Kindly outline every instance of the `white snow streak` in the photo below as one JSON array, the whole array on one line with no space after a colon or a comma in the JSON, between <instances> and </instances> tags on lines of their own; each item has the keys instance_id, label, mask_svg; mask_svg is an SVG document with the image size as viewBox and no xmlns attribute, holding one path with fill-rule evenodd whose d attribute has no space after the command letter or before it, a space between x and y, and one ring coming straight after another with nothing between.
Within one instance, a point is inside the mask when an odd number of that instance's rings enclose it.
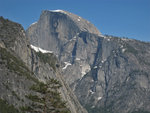
<instances>
[{"instance_id":1,"label":"white snow streak","mask_svg":"<svg viewBox=\"0 0 150 113\"><path fill-rule=\"evenodd\" d=\"M76 36L73 37L73 38L68 41L73 41L74 40L75 41L76 40Z\"/></svg>"},{"instance_id":2,"label":"white snow streak","mask_svg":"<svg viewBox=\"0 0 150 113\"><path fill-rule=\"evenodd\" d=\"M101 100L102 98L103 97L98 97L98 100Z\"/></svg>"},{"instance_id":3,"label":"white snow streak","mask_svg":"<svg viewBox=\"0 0 150 113\"><path fill-rule=\"evenodd\" d=\"M75 59L79 61L80 59L81 58L77 58Z\"/></svg>"},{"instance_id":4,"label":"white snow streak","mask_svg":"<svg viewBox=\"0 0 150 113\"><path fill-rule=\"evenodd\" d=\"M101 61L103 63L107 60L105 59Z\"/></svg>"},{"instance_id":5,"label":"white snow streak","mask_svg":"<svg viewBox=\"0 0 150 113\"><path fill-rule=\"evenodd\" d=\"M82 68L81 74L83 75L81 75L82 77L91 70L90 66L87 64L83 64L85 65L80 65Z\"/></svg>"},{"instance_id":6,"label":"white snow streak","mask_svg":"<svg viewBox=\"0 0 150 113\"><path fill-rule=\"evenodd\" d=\"M71 63L65 62L63 63L65 63L65 67L61 68L63 69L66 69L70 64L71 66Z\"/></svg>"},{"instance_id":7,"label":"white snow streak","mask_svg":"<svg viewBox=\"0 0 150 113\"><path fill-rule=\"evenodd\" d=\"M83 71L81 72L82 76L83 77L86 73L87 72Z\"/></svg>"},{"instance_id":8,"label":"white snow streak","mask_svg":"<svg viewBox=\"0 0 150 113\"><path fill-rule=\"evenodd\" d=\"M126 50L124 47L122 50L123 54Z\"/></svg>"},{"instance_id":9,"label":"white snow streak","mask_svg":"<svg viewBox=\"0 0 150 113\"><path fill-rule=\"evenodd\" d=\"M35 22L33 23L28 27L30 27L38 22Z\"/></svg>"},{"instance_id":10,"label":"white snow streak","mask_svg":"<svg viewBox=\"0 0 150 113\"><path fill-rule=\"evenodd\" d=\"M123 46L122 44L120 48L123 48Z\"/></svg>"},{"instance_id":11,"label":"white snow streak","mask_svg":"<svg viewBox=\"0 0 150 113\"><path fill-rule=\"evenodd\" d=\"M66 12L62 10L58 9L56 10L50 10L48 11L54 12L58 12L66 14Z\"/></svg>"},{"instance_id":12,"label":"white snow streak","mask_svg":"<svg viewBox=\"0 0 150 113\"><path fill-rule=\"evenodd\" d=\"M102 66L99 66L99 68L102 68Z\"/></svg>"},{"instance_id":13,"label":"white snow streak","mask_svg":"<svg viewBox=\"0 0 150 113\"><path fill-rule=\"evenodd\" d=\"M79 17L78 20L79 21L80 21Z\"/></svg>"},{"instance_id":14,"label":"white snow streak","mask_svg":"<svg viewBox=\"0 0 150 113\"><path fill-rule=\"evenodd\" d=\"M95 108L94 104L91 108Z\"/></svg>"},{"instance_id":15,"label":"white snow streak","mask_svg":"<svg viewBox=\"0 0 150 113\"><path fill-rule=\"evenodd\" d=\"M37 52L48 53L53 53L53 51L44 50L44 49L31 45L30 45L32 49L33 49Z\"/></svg>"},{"instance_id":16,"label":"white snow streak","mask_svg":"<svg viewBox=\"0 0 150 113\"><path fill-rule=\"evenodd\" d=\"M91 89L90 92L91 94L95 94L94 93Z\"/></svg>"},{"instance_id":17,"label":"white snow streak","mask_svg":"<svg viewBox=\"0 0 150 113\"><path fill-rule=\"evenodd\" d=\"M96 66L93 68L96 69L98 67Z\"/></svg>"}]
</instances>

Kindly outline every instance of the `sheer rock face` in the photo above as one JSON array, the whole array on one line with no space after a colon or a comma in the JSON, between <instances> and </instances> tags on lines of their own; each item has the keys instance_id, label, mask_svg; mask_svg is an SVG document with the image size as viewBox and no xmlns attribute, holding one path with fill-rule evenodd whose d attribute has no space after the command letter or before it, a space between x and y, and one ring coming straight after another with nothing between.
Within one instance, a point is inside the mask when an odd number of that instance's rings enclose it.
<instances>
[{"instance_id":1,"label":"sheer rock face","mask_svg":"<svg viewBox=\"0 0 150 113\"><path fill-rule=\"evenodd\" d=\"M52 65L51 63L45 63L43 58L36 52L31 48L30 43L28 39L25 34L25 32L21 25L5 19L2 17L0 17L0 93L0 99L4 100L9 104L20 110L22 107L31 106L33 103L33 101L26 97L29 95L40 94L36 92L31 90L32 85L38 82L35 81L41 81L45 83L52 78L56 79L61 82L62 88L60 88L60 92L63 99L68 104L66 104L69 109L70 109L71 113L87 113L85 109L81 106L76 97L72 92L71 90L64 80L64 79L61 74L61 69L58 67L59 63L56 58L55 55L51 54L51 58L48 60L52 60L55 64ZM46 54L40 53L44 56ZM56 69L53 68L55 67ZM26 109L28 108L23 108Z\"/></svg>"},{"instance_id":2,"label":"sheer rock face","mask_svg":"<svg viewBox=\"0 0 150 113\"><path fill-rule=\"evenodd\" d=\"M53 50L58 54L62 51L61 49L68 41L82 32L82 31L92 33L99 35L100 35L100 32L91 24L89 22L78 16L65 11L59 10L61 11L56 10L58 11L43 11L40 17L39 21L31 25L27 31L27 34L30 38L32 43L46 49L52 48L50 49ZM42 37L40 38L37 37ZM41 42L43 43L40 43Z\"/></svg>"},{"instance_id":3,"label":"sheer rock face","mask_svg":"<svg viewBox=\"0 0 150 113\"><path fill-rule=\"evenodd\" d=\"M31 25L27 31L27 34L30 38L31 36L31 43L32 43L46 49L52 48L50 49L53 50L59 55L62 50L64 45L70 40L74 37L78 36L81 32L88 32L100 35L100 32L91 24L87 21L78 16L65 11L59 12L47 11L43 11L40 17L39 21L32 25ZM40 37L42 38L37 38ZM42 42L44 43L39 43ZM81 21L78 21L79 20Z\"/></svg>"},{"instance_id":4,"label":"sheer rock face","mask_svg":"<svg viewBox=\"0 0 150 113\"><path fill-rule=\"evenodd\" d=\"M58 59L63 62L67 62L72 64L71 70L66 72L64 68L65 78L69 84L73 84L74 82L75 81L81 78L85 71L89 71L90 67L89 63L85 62L84 58L85 59L89 60L90 64L93 62L94 58L95 51L96 53L98 36L101 36L101 33L90 23L82 18L78 16L65 11L59 10L55 10L57 11L43 11L38 22L35 23L30 26L26 33L28 35L26 36L30 38L32 44L36 46L38 46L44 49L53 51L56 56L58 56ZM70 76L70 71L74 77ZM83 61L82 63L80 62L78 63L79 60ZM83 68L80 67L80 65L83 65ZM87 51L89 54L91 55L87 55ZM82 72L83 74L81 74L81 70ZM69 68L70 66L66 67ZM93 38L90 37L92 36ZM65 68L65 63L64 66Z\"/></svg>"},{"instance_id":5,"label":"sheer rock face","mask_svg":"<svg viewBox=\"0 0 150 113\"><path fill-rule=\"evenodd\" d=\"M102 43L101 42L102 47L101 52L99 58L104 58L104 60L100 59L97 59L95 66L91 69L91 71L84 76L78 83L75 89L75 93L79 99L81 103L82 104L90 111L94 113L95 109L97 111L116 113L126 113L130 112L137 111L140 109L147 111L149 111L150 109L149 102L150 84L150 77L149 73L150 65L149 66L150 56L149 52L150 50L150 45L149 43L145 43L134 40L128 40L128 39L125 41L121 39L107 37L107 39L104 39Z\"/></svg>"},{"instance_id":6,"label":"sheer rock face","mask_svg":"<svg viewBox=\"0 0 150 113\"><path fill-rule=\"evenodd\" d=\"M72 89L82 105L91 113L131 113L135 111L141 112L148 111L150 112L150 61L150 43L140 42L140 41L128 39L109 36L105 36L101 35L95 27L87 21L78 16L65 11L59 10L54 11L43 11L38 22L34 24L29 27L26 33L30 39L32 44L40 47L47 50L53 51L54 53L62 64L63 76Z\"/></svg>"}]
</instances>

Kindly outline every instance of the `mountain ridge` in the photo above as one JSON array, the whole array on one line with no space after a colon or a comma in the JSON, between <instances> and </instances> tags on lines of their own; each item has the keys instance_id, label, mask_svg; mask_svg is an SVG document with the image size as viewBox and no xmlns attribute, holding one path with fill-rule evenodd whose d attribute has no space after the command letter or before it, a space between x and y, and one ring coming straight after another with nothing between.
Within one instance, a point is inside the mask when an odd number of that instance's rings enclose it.
<instances>
[{"instance_id":1,"label":"mountain ridge","mask_svg":"<svg viewBox=\"0 0 150 113\"><path fill-rule=\"evenodd\" d=\"M11 110L16 113L21 112L43 112L47 109L47 112L66 113L87 113L149 113L150 111L150 68L150 43L136 40L103 35L90 23L78 16L62 10L49 11L45 9L42 13L38 21L31 25L25 32L21 25L0 17L0 81L1 79L0 88L0 107L9 109L0 109L4 112Z\"/></svg>"},{"instance_id":2,"label":"mountain ridge","mask_svg":"<svg viewBox=\"0 0 150 113\"><path fill-rule=\"evenodd\" d=\"M83 31L81 25L80 28L73 24L74 31L70 32L66 29L70 28L67 26L69 23L68 19L63 16L60 17L62 21L60 23L59 18L56 18L59 13L58 11L49 13L42 18L51 18L47 20L38 19L40 20L35 24L39 27L34 26L34 27L31 26L27 31L27 36L31 38L31 43L34 45L39 46L48 50L54 51L62 65L67 66L63 70L63 75L65 79L78 98L81 104L87 109L89 113L110 113L108 112L115 113L120 112L125 113L129 113L140 110L150 111L149 105L149 100L149 73L149 64L150 48L149 43L147 43L135 40L108 36L99 35L92 32L87 31ZM55 31L55 26L52 27L53 21L51 20L55 20L58 26L63 23L62 30ZM45 44L49 41L54 43L55 49L51 43ZM55 43L54 39L58 41L60 43ZM33 43L37 40L41 40L35 43ZM60 34L63 32L67 32L68 33ZM141 100L144 95L145 99ZM48 35L52 33L56 35ZM47 25L52 26L48 28ZM74 23L77 22L73 19ZM90 29L96 29L94 27ZM61 48L60 50L55 48ZM131 93L131 96L127 95ZM54 13L55 17L52 16ZM87 24L83 22L82 24ZM44 31L40 29L45 29ZM143 90L143 92L140 91Z\"/></svg>"},{"instance_id":3,"label":"mountain ridge","mask_svg":"<svg viewBox=\"0 0 150 113\"><path fill-rule=\"evenodd\" d=\"M0 20L1 23L0 26L0 78L1 82L0 87L1 92L0 95L0 112L6 113L15 111L13 113L24 112L36 112L40 113L44 112L65 113L86 113L86 110L84 110L76 98L72 93L72 92L61 76L58 63L56 57L51 53L44 53L34 51L31 47L28 39L25 35L25 31L23 29L21 25L5 19L1 17ZM3 107L7 108L9 109L3 109Z\"/></svg>"}]
</instances>

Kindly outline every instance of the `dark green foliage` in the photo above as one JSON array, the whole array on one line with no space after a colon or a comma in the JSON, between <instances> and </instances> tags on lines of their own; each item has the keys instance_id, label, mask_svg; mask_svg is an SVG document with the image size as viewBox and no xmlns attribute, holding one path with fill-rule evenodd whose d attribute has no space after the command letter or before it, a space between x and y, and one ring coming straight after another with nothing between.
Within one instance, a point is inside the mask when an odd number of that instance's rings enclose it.
<instances>
[{"instance_id":1,"label":"dark green foliage","mask_svg":"<svg viewBox=\"0 0 150 113\"><path fill-rule=\"evenodd\" d=\"M47 89L47 85L42 82L38 82L37 84L32 85L30 89L40 93L45 94Z\"/></svg>"},{"instance_id":2,"label":"dark green foliage","mask_svg":"<svg viewBox=\"0 0 150 113\"><path fill-rule=\"evenodd\" d=\"M111 35L105 34L104 35L104 36L109 37L111 37L115 39L119 39L120 40L122 38L127 38L125 37L120 37Z\"/></svg>"},{"instance_id":3,"label":"dark green foliage","mask_svg":"<svg viewBox=\"0 0 150 113\"><path fill-rule=\"evenodd\" d=\"M137 51L135 48L128 44L126 44L126 48L127 48L126 52L131 53L135 55L139 54L138 53L138 49Z\"/></svg>"},{"instance_id":4,"label":"dark green foliage","mask_svg":"<svg viewBox=\"0 0 150 113\"><path fill-rule=\"evenodd\" d=\"M39 55L40 60L46 64L47 62L54 70L55 72L56 70L56 62L57 60L55 56L51 53L44 53L44 54L40 52L35 53L37 54L38 57Z\"/></svg>"},{"instance_id":5,"label":"dark green foliage","mask_svg":"<svg viewBox=\"0 0 150 113\"><path fill-rule=\"evenodd\" d=\"M9 85L8 84L4 84L3 82L3 85L7 88L5 89L10 90Z\"/></svg>"},{"instance_id":6,"label":"dark green foliage","mask_svg":"<svg viewBox=\"0 0 150 113\"><path fill-rule=\"evenodd\" d=\"M61 86L60 82L54 79L50 79L47 83L39 82L33 85L30 89L39 93L40 93L40 97L39 95L33 95L31 94L27 96L26 97L34 102L35 102L37 103L33 103L32 107L31 105L32 111L37 111L38 108L41 108L41 111L38 111L38 113L42 113L40 112L43 111L47 113L52 113L50 112L57 113L70 113L70 111L66 106L66 102L62 101L60 94L58 91L58 90ZM28 108L27 111L29 111ZM27 108L29 107L24 107Z\"/></svg>"},{"instance_id":7,"label":"dark green foliage","mask_svg":"<svg viewBox=\"0 0 150 113\"><path fill-rule=\"evenodd\" d=\"M32 112L36 112L41 113L44 111L48 112L46 113L51 113L52 111L55 113L70 113L70 110L66 107L66 103L63 101L62 100L59 92L58 91L58 90L61 86L60 82L54 79L50 79L47 83L39 82L36 78L32 77L33 73L28 69L22 61L22 60L16 57L9 51L4 48L1 48L0 46L0 57L4 63L3 64L11 71L17 74L18 75L27 77L29 79L34 81L35 83L30 89L34 91L39 93L41 96L34 94L32 94L26 95L26 99L27 98L33 102L34 103L30 106L23 106L19 109L23 111L21 112L27 112L25 111ZM55 71L56 67L55 66L56 62L55 57L51 54L46 54L38 53L38 55L43 62L45 63L49 63ZM17 94L13 91L12 90L12 95L14 95L19 101L20 99ZM15 113L16 113L16 111L12 112ZM12 105L10 108L12 109ZM3 112L6 113L8 112Z\"/></svg>"},{"instance_id":8,"label":"dark green foliage","mask_svg":"<svg viewBox=\"0 0 150 113\"><path fill-rule=\"evenodd\" d=\"M92 105L86 105L85 107L89 113L113 113L107 109L108 108L100 107L96 107L92 108Z\"/></svg>"},{"instance_id":9,"label":"dark green foliage","mask_svg":"<svg viewBox=\"0 0 150 113\"><path fill-rule=\"evenodd\" d=\"M143 75L148 76L148 73L142 70L132 70L129 74L130 77L134 77L136 75Z\"/></svg>"},{"instance_id":10,"label":"dark green foliage","mask_svg":"<svg viewBox=\"0 0 150 113\"><path fill-rule=\"evenodd\" d=\"M0 46L0 58L4 61L6 66L9 70L18 74L18 75L27 77L27 78L32 80L36 82L37 82L37 79L31 76L34 74L31 72L30 71L25 65L23 61L22 60L18 58L13 55L11 55L13 54L4 48L1 48Z\"/></svg>"},{"instance_id":11,"label":"dark green foliage","mask_svg":"<svg viewBox=\"0 0 150 113\"><path fill-rule=\"evenodd\" d=\"M52 78L52 79L49 80L46 84L42 82L39 82L33 85L32 85L30 89L40 93L45 94L48 88L51 88L52 91L52 89L56 89L56 90L62 86L58 80Z\"/></svg>"},{"instance_id":12,"label":"dark green foliage","mask_svg":"<svg viewBox=\"0 0 150 113\"><path fill-rule=\"evenodd\" d=\"M19 111L12 105L10 105L5 101L1 99L0 100L0 113L19 113Z\"/></svg>"},{"instance_id":13,"label":"dark green foliage","mask_svg":"<svg viewBox=\"0 0 150 113\"><path fill-rule=\"evenodd\" d=\"M25 64L16 53L12 51L12 46L13 48L16 43L14 42L17 42L26 37L22 36L24 31L20 24L15 23L0 17L0 42L5 45L6 48L4 48L0 47L0 65L9 71L7 72L9 73L13 73L9 76L13 75L24 80L27 79L30 81L33 81L34 85L29 89L33 91L28 91L28 85L27 87L23 85L24 86L20 88L26 87L27 91L26 93L25 91L26 97L25 95L26 99L23 100L17 92L13 91L10 89L8 84L7 83L3 86L7 88L6 89L10 90L14 98L15 96L15 100L21 100L18 102L22 102L22 104L24 104L28 103L28 105L21 106L19 109L21 111L19 111L12 105L10 105L4 101L0 99L0 113L27 113L25 112L32 113L70 113L70 111L66 106L66 102L63 101L58 90L61 86L61 85L57 80L53 79L46 83L40 82L33 76L34 74L35 73L31 72ZM59 65L56 65L57 61L56 56L50 53L46 53L44 54L40 52L36 53L36 54L41 61L46 64L47 63L51 66L54 71L56 71L56 67L59 68ZM19 83L19 89L22 84L20 85L21 82ZM17 87L14 88L18 87L18 84L14 84L14 86L17 85ZM13 82L17 82L16 80Z\"/></svg>"},{"instance_id":14,"label":"dark green foliage","mask_svg":"<svg viewBox=\"0 0 150 113\"><path fill-rule=\"evenodd\" d=\"M149 66L150 66L150 62L141 57L138 57L138 60L140 64L141 64L141 63L146 65Z\"/></svg>"},{"instance_id":15,"label":"dark green foliage","mask_svg":"<svg viewBox=\"0 0 150 113\"><path fill-rule=\"evenodd\" d=\"M51 89L57 89L61 87L62 87L62 86L58 80L51 78L47 83Z\"/></svg>"},{"instance_id":16,"label":"dark green foliage","mask_svg":"<svg viewBox=\"0 0 150 113\"><path fill-rule=\"evenodd\" d=\"M19 101L20 99L18 95L17 95L15 91L12 91L12 95L15 96Z\"/></svg>"},{"instance_id":17,"label":"dark green foliage","mask_svg":"<svg viewBox=\"0 0 150 113\"><path fill-rule=\"evenodd\" d=\"M14 41L15 41L17 37L20 37L20 35L19 31L23 30L23 28L20 24L7 20L9 19L5 19L2 17L0 17L0 23L1 21L0 28L0 32L1 30L0 37L0 41L1 39L4 43L6 47L12 47L10 46L14 45Z\"/></svg>"},{"instance_id":18,"label":"dark green foliage","mask_svg":"<svg viewBox=\"0 0 150 113\"><path fill-rule=\"evenodd\" d=\"M127 48L126 52L129 53L130 53L134 54L140 64L144 64L148 66L150 66L150 62L145 59L143 55L144 53L142 49L139 50L135 49L135 47L130 46L132 45L126 44L126 48ZM143 53L142 54L142 52L143 52Z\"/></svg>"},{"instance_id":19,"label":"dark green foliage","mask_svg":"<svg viewBox=\"0 0 150 113\"><path fill-rule=\"evenodd\" d=\"M32 111L33 109L29 106L24 106L20 107L20 109L22 112L27 111Z\"/></svg>"},{"instance_id":20,"label":"dark green foliage","mask_svg":"<svg viewBox=\"0 0 150 113\"><path fill-rule=\"evenodd\" d=\"M150 113L149 111L139 110L137 111L130 112L133 113Z\"/></svg>"},{"instance_id":21,"label":"dark green foliage","mask_svg":"<svg viewBox=\"0 0 150 113\"><path fill-rule=\"evenodd\" d=\"M37 95L28 94L30 95L27 95L26 97L34 102L44 103L44 101L41 97L40 99Z\"/></svg>"}]
</instances>

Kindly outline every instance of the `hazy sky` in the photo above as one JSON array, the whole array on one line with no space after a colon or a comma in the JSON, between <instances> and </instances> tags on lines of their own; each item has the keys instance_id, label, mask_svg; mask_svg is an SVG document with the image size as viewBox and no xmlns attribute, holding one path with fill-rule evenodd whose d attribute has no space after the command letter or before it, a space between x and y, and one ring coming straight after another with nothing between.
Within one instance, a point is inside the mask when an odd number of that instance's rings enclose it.
<instances>
[{"instance_id":1,"label":"hazy sky","mask_svg":"<svg viewBox=\"0 0 150 113\"><path fill-rule=\"evenodd\" d=\"M105 34L117 36L132 38L145 41L150 41L150 0L0 0L0 16L2 16L9 19L19 23L22 24L25 29L27 29L30 24L38 20L40 15L41 11L47 9L47 10L62 9L76 14L88 20L92 23L99 29L102 34Z\"/></svg>"}]
</instances>

